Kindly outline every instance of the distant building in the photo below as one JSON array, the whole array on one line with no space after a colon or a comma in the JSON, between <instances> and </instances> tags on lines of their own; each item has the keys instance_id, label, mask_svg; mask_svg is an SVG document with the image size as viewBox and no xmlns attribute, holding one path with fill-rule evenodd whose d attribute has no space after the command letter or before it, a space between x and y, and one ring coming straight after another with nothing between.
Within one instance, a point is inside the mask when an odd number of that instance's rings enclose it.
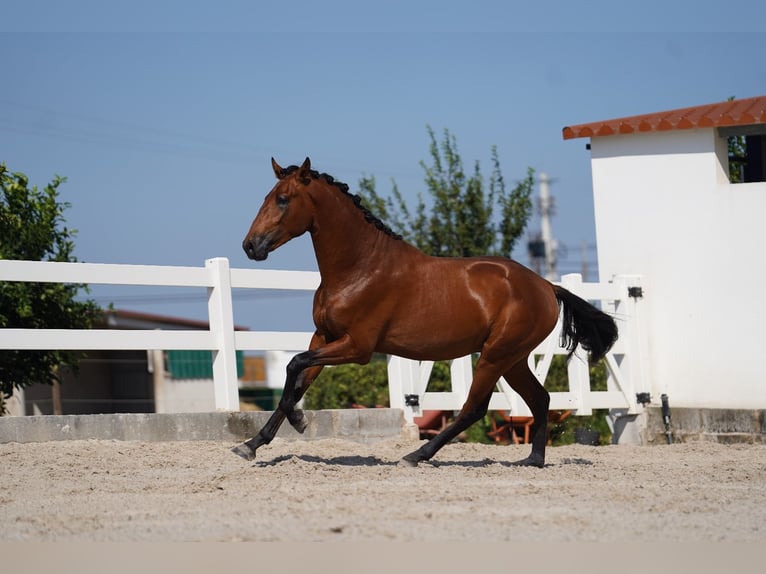
<instances>
[{"instance_id":1,"label":"distant building","mask_svg":"<svg viewBox=\"0 0 766 574\"><path fill-rule=\"evenodd\" d=\"M200 412L215 411L211 351L179 350L152 351L115 350L111 351L88 351L76 372L62 372L62 385L38 384L24 389L25 414L67 414L181 412ZM272 409L281 393L267 388L265 358L261 356L246 356L238 350L237 362L242 408ZM206 330L210 326L205 322L124 310L104 311L103 319L97 328L120 329L195 329ZM235 329L246 330L243 326Z\"/></svg>"}]
</instances>

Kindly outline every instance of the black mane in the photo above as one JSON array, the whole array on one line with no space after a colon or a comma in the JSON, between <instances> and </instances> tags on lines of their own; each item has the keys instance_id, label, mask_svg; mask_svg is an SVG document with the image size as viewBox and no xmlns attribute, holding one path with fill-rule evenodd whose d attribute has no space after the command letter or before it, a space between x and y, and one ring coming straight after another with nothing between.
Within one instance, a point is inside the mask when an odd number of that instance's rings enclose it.
<instances>
[{"instance_id":1,"label":"black mane","mask_svg":"<svg viewBox=\"0 0 766 574\"><path fill-rule=\"evenodd\" d=\"M327 183L336 187L345 195L349 197L364 216L365 220L373 225L378 229L396 240L401 240L402 236L396 233L388 226L371 212L368 208L363 205L361 196L357 194L353 194L349 192L349 186L345 183L335 180L331 175L324 173L320 173L315 170L310 170L310 175L312 179L322 179ZM292 165L281 169L280 177L283 178L299 170L299 166Z\"/></svg>"}]
</instances>

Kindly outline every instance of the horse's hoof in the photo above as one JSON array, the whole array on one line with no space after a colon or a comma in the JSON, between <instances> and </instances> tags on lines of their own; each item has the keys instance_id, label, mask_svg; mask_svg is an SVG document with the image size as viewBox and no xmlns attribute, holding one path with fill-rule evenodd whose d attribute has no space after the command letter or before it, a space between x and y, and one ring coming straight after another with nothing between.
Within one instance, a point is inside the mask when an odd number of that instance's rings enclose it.
<instances>
[{"instance_id":1,"label":"horse's hoof","mask_svg":"<svg viewBox=\"0 0 766 574\"><path fill-rule=\"evenodd\" d=\"M306 429L308 425L308 421L305 413L301 410L296 409L288 419L291 425L298 433L303 434Z\"/></svg>"},{"instance_id":2,"label":"horse's hoof","mask_svg":"<svg viewBox=\"0 0 766 574\"><path fill-rule=\"evenodd\" d=\"M514 466L531 466L539 468L544 468L544 458L536 457L534 456L530 456L522 460L511 463Z\"/></svg>"},{"instance_id":3,"label":"horse's hoof","mask_svg":"<svg viewBox=\"0 0 766 574\"><path fill-rule=\"evenodd\" d=\"M417 467L421 459L416 453L412 453L403 457L399 462L399 466L412 468Z\"/></svg>"},{"instance_id":4,"label":"horse's hoof","mask_svg":"<svg viewBox=\"0 0 766 574\"><path fill-rule=\"evenodd\" d=\"M256 455L256 450L244 443L231 449L233 453L248 461L254 460Z\"/></svg>"}]
</instances>

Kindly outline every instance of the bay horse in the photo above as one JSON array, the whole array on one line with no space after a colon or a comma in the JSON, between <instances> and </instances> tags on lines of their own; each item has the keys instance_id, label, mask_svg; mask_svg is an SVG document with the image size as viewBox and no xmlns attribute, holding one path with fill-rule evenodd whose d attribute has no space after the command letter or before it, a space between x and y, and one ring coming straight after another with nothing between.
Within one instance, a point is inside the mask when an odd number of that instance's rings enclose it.
<instances>
[{"instance_id":1,"label":"bay horse","mask_svg":"<svg viewBox=\"0 0 766 574\"><path fill-rule=\"evenodd\" d=\"M615 321L599 309L513 260L500 257L431 257L402 239L363 206L359 197L349 194L348 186L312 169L309 157L300 166L280 167L272 157L272 167L278 182L266 197L241 244L249 259L260 261L289 240L308 232L311 236L321 278L313 303L313 320L316 327L307 351L297 354L287 365L284 391L277 408L257 435L231 450L246 460L254 460L257 447L271 442L285 418L301 434L308 425L304 413L295 406L325 366L349 363L367 364L375 352L396 355L415 360L448 360L480 352L467 399L452 423L401 461L410 467L433 457L444 445L486 414L495 385L501 376L523 398L533 414L531 455L515 464L544 467L549 403L549 395L528 367L527 357L555 328L561 309L563 320L562 339L571 355L579 344L596 360L604 356L618 337Z\"/></svg>"}]
</instances>

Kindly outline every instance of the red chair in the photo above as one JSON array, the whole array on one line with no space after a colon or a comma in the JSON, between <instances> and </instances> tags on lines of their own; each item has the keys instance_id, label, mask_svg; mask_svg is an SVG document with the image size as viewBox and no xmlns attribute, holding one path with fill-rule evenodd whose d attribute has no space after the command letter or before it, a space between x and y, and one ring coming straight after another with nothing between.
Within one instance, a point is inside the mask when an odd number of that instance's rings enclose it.
<instances>
[{"instance_id":1,"label":"red chair","mask_svg":"<svg viewBox=\"0 0 766 574\"><path fill-rule=\"evenodd\" d=\"M452 416L452 411L438 410L423 410L421 416L413 419L414 423L419 427L421 440L431 438L436 435L447 426Z\"/></svg>"},{"instance_id":2,"label":"red chair","mask_svg":"<svg viewBox=\"0 0 766 574\"><path fill-rule=\"evenodd\" d=\"M531 439L531 427L534 421L533 417L529 416L510 416L499 413L495 413L491 420L492 428L487 434L491 438L497 443L502 444L529 444ZM548 416L549 431L548 444L550 444L550 424L560 424L573 413L570 409L563 411L549 411Z\"/></svg>"}]
</instances>

